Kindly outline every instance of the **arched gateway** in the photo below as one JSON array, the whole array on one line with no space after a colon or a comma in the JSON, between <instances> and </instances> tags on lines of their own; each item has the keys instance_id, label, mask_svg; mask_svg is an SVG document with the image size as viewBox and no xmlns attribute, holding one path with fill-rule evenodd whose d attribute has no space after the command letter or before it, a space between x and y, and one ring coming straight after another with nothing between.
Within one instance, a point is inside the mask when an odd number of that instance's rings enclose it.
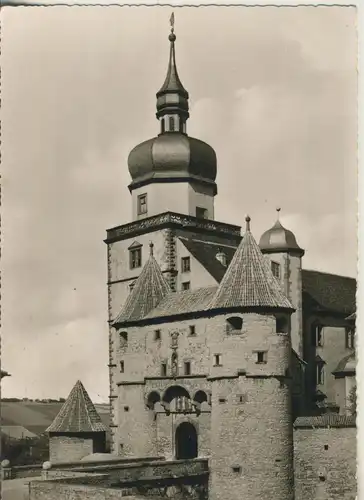
<instances>
[{"instance_id":1,"label":"arched gateway","mask_svg":"<svg viewBox=\"0 0 364 500\"><path fill-rule=\"evenodd\" d=\"M176 458L177 460L182 459L190 459L198 457L198 438L196 429L194 425L188 422L183 422L177 427L176 432L175 438Z\"/></svg>"}]
</instances>

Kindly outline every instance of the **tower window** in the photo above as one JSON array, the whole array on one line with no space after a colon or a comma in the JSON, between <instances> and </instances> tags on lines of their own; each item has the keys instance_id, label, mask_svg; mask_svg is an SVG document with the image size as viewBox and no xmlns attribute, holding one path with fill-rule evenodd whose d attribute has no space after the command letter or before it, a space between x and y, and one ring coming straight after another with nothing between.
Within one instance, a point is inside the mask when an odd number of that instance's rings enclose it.
<instances>
[{"instance_id":1,"label":"tower window","mask_svg":"<svg viewBox=\"0 0 364 500\"><path fill-rule=\"evenodd\" d=\"M169 131L173 131L175 130L175 126L174 119L173 117L169 117Z\"/></svg>"},{"instance_id":2,"label":"tower window","mask_svg":"<svg viewBox=\"0 0 364 500\"><path fill-rule=\"evenodd\" d=\"M161 339L161 331L162 330L158 329L154 331L154 340L157 341Z\"/></svg>"},{"instance_id":3,"label":"tower window","mask_svg":"<svg viewBox=\"0 0 364 500\"><path fill-rule=\"evenodd\" d=\"M273 276L278 279L280 278L280 264L276 262L272 261L271 264L271 268Z\"/></svg>"},{"instance_id":4,"label":"tower window","mask_svg":"<svg viewBox=\"0 0 364 500\"><path fill-rule=\"evenodd\" d=\"M200 207L196 207L196 217L202 219L206 219L207 217L207 210L204 208Z\"/></svg>"},{"instance_id":5,"label":"tower window","mask_svg":"<svg viewBox=\"0 0 364 500\"><path fill-rule=\"evenodd\" d=\"M137 200L138 204L138 215L146 214L147 212L147 194L141 194L143 195L139 195Z\"/></svg>"},{"instance_id":6,"label":"tower window","mask_svg":"<svg viewBox=\"0 0 364 500\"><path fill-rule=\"evenodd\" d=\"M190 325L189 328L189 336L196 336L196 329L195 325Z\"/></svg>"},{"instance_id":7,"label":"tower window","mask_svg":"<svg viewBox=\"0 0 364 500\"><path fill-rule=\"evenodd\" d=\"M119 337L120 343L120 347L122 348L127 346L128 340L128 336L127 332L120 332Z\"/></svg>"},{"instance_id":8,"label":"tower window","mask_svg":"<svg viewBox=\"0 0 364 500\"><path fill-rule=\"evenodd\" d=\"M124 373L125 365L124 366L124 361L120 361L120 373Z\"/></svg>"},{"instance_id":9,"label":"tower window","mask_svg":"<svg viewBox=\"0 0 364 500\"><path fill-rule=\"evenodd\" d=\"M226 320L226 332L229 333L239 332L242 330L243 324L243 319L240 317L231 317Z\"/></svg>"},{"instance_id":10,"label":"tower window","mask_svg":"<svg viewBox=\"0 0 364 500\"><path fill-rule=\"evenodd\" d=\"M257 351L256 354L256 363L259 364L266 364L267 362L267 352L265 351Z\"/></svg>"},{"instance_id":11,"label":"tower window","mask_svg":"<svg viewBox=\"0 0 364 500\"><path fill-rule=\"evenodd\" d=\"M164 133L165 131L165 121L163 117L161 120L161 132Z\"/></svg>"},{"instance_id":12,"label":"tower window","mask_svg":"<svg viewBox=\"0 0 364 500\"><path fill-rule=\"evenodd\" d=\"M130 249L130 268L133 269L141 267L142 259L142 252L141 247L139 248Z\"/></svg>"},{"instance_id":13,"label":"tower window","mask_svg":"<svg viewBox=\"0 0 364 500\"><path fill-rule=\"evenodd\" d=\"M190 289L190 282L183 282L182 285L182 290L184 290L185 291Z\"/></svg>"},{"instance_id":14,"label":"tower window","mask_svg":"<svg viewBox=\"0 0 364 500\"><path fill-rule=\"evenodd\" d=\"M355 330L352 328L346 328L345 335L345 347L349 349L354 349L355 345Z\"/></svg>"},{"instance_id":15,"label":"tower window","mask_svg":"<svg viewBox=\"0 0 364 500\"><path fill-rule=\"evenodd\" d=\"M190 375L191 373L191 362L185 362L184 365L184 374L186 375Z\"/></svg>"},{"instance_id":16,"label":"tower window","mask_svg":"<svg viewBox=\"0 0 364 500\"><path fill-rule=\"evenodd\" d=\"M276 333L288 333L288 322L287 318L283 316L284 317L277 317L276 320Z\"/></svg>"},{"instance_id":17,"label":"tower window","mask_svg":"<svg viewBox=\"0 0 364 500\"><path fill-rule=\"evenodd\" d=\"M313 326L312 324L311 337L311 342L313 347L322 347L323 345L323 327L320 325L314 324Z\"/></svg>"},{"instance_id":18,"label":"tower window","mask_svg":"<svg viewBox=\"0 0 364 500\"><path fill-rule=\"evenodd\" d=\"M161 365L161 376L163 376L163 377L167 376L167 363L165 362L164 361Z\"/></svg>"},{"instance_id":19,"label":"tower window","mask_svg":"<svg viewBox=\"0 0 364 500\"><path fill-rule=\"evenodd\" d=\"M181 262L181 269L183 273L188 272L190 272L190 257L182 257Z\"/></svg>"},{"instance_id":20,"label":"tower window","mask_svg":"<svg viewBox=\"0 0 364 500\"><path fill-rule=\"evenodd\" d=\"M323 385L325 377L324 376L324 365L322 362L318 362L317 364L316 362L316 385Z\"/></svg>"},{"instance_id":21,"label":"tower window","mask_svg":"<svg viewBox=\"0 0 364 500\"><path fill-rule=\"evenodd\" d=\"M222 366L221 361L221 354L214 354L214 366Z\"/></svg>"}]
</instances>

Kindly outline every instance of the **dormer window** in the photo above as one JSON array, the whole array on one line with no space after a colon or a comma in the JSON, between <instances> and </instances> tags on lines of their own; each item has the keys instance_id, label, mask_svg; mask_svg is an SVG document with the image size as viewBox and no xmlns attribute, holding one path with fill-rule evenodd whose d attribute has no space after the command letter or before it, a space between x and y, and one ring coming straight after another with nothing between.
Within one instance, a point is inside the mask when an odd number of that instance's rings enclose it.
<instances>
[{"instance_id":1,"label":"dormer window","mask_svg":"<svg viewBox=\"0 0 364 500\"><path fill-rule=\"evenodd\" d=\"M243 318L239 317L228 317L226 321L226 332L229 333L236 333L241 332L243 325Z\"/></svg>"},{"instance_id":2,"label":"dormer window","mask_svg":"<svg viewBox=\"0 0 364 500\"><path fill-rule=\"evenodd\" d=\"M133 288L134 290L135 285L135 281L134 281L130 283L129 286L129 292L132 292Z\"/></svg>"},{"instance_id":3,"label":"dormer window","mask_svg":"<svg viewBox=\"0 0 364 500\"><path fill-rule=\"evenodd\" d=\"M216 258L225 268L227 265L227 257L225 253L219 250L217 254L216 253Z\"/></svg>"},{"instance_id":4,"label":"dormer window","mask_svg":"<svg viewBox=\"0 0 364 500\"><path fill-rule=\"evenodd\" d=\"M206 219L207 217L207 209L200 207L196 207L196 217L202 219Z\"/></svg>"},{"instance_id":5,"label":"dormer window","mask_svg":"<svg viewBox=\"0 0 364 500\"><path fill-rule=\"evenodd\" d=\"M147 194L141 194L143 195L139 195L137 199L138 207L138 215L142 215L147 214Z\"/></svg>"},{"instance_id":6,"label":"dormer window","mask_svg":"<svg viewBox=\"0 0 364 500\"><path fill-rule=\"evenodd\" d=\"M271 268L273 276L277 279L280 279L280 264L276 262L272 261L271 264Z\"/></svg>"}]
</instances>

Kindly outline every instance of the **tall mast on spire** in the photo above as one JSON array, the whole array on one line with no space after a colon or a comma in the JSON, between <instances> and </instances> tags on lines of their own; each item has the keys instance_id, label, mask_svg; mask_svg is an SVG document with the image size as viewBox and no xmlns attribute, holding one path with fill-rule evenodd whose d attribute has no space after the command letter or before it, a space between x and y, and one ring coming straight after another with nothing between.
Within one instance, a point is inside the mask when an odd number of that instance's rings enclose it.
<instances>
[{"instance_id":1,"label":"tall mast on spire","mask_svg":"<svg viewBox=\"0 0 364 500\"><path fill-rule=\"evenodd\" d=\"M175 44L176 36L174 32L174 24L175 20L173 11L170 19L171 31L169 35L170 47L170 53L167 73L166 78L161 88L156 95L157 97L157 111L156 115L161 124L161 133L170 132L175 132L186 133L186 122L189 116L188 94L180 80L177 70L175 52Z\"/></svg>"}]
</instances>

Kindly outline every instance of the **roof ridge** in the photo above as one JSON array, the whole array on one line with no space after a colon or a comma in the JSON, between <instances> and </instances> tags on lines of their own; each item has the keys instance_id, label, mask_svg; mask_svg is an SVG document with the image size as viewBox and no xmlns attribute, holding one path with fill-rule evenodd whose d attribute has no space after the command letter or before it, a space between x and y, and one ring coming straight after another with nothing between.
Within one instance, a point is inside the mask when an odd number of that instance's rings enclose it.
<instances>
[{"instance_id":1,"label":"roof ridge","mask_svg":"<svg viewBox=\"0 0 364 500\"><path fill-rule=\"evenodd\" d=\"M302 268L302 272L312 272L316 273L323 274L330 276L338 277L348 279L357 281L357 278L352 277L334 273L330 272L323 271L312 269L308 269Z\"/></svg>"},{"instance_id":2,"label":"roof ridge","mask_svg":"<svg viewBox=\"0 0 364 500\"><path fill-rule=\"evenodd\" d=\"M209 309L237 307L267 307L293 309L292 305L282 291L280 285L273 275L270 267L248 227L227 269L215 295L209 304ZM248 225L251 218L247 218Z\"/></svg>"}]
</instances>

